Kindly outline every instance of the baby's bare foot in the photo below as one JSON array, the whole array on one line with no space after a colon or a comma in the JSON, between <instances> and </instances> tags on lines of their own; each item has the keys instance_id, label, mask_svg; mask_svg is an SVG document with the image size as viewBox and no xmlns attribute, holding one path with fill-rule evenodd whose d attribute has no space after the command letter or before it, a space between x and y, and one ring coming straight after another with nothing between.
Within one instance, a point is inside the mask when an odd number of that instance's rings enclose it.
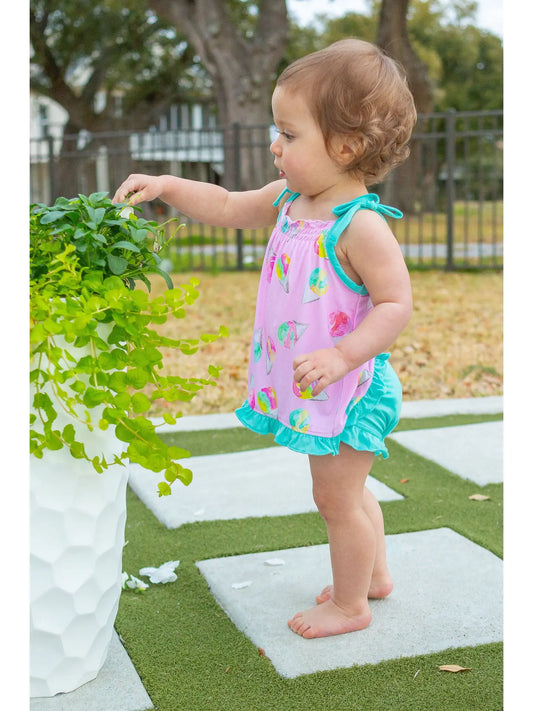
<instances>
[{"instance_id":1,"label":"baby's bare foot","mask_svg":"<svg viewBox=\"0 0 533 711\"><path fill-rule=\"evenodd\" d=\"M314 638L330 636L361 630L369 625L371 621L371 613L368 607L355 614L347 614L330 599L319 606L296 614L288 623L291 630L305 638Z\"/></svg>"},{"instance_id":2,"label":"baby's bare foot","mask_svg":"<svg viewBox=\"0 0 533 711\"><path fill-rule=\"evenodd\" d=\"M381 579L372 580L368 594L368 598L373 599L381 599L387 597L392 592L393 586L392 578L389 576ZM327 585L316 598L317 604L321 604L330 599L333 593L333 585Z\"/></svg>"}]
</instances>

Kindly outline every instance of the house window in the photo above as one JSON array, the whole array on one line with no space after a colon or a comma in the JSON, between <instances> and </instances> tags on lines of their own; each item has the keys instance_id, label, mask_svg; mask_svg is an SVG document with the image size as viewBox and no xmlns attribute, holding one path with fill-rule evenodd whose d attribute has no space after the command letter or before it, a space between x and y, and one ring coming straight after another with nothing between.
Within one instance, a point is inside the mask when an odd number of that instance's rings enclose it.
<instances>
[{"instance_id":1,"label":"house window","mask_svg":"<svg viewBox=\"0 0 533 711\"><path fill-rule=\"evenodd\" d=\"M48 127L49 129L49 107L44 104L40 103L38 106L38 118L39 134L39 138L46 138L49 134Z\"/></svg>"}]
</instances>

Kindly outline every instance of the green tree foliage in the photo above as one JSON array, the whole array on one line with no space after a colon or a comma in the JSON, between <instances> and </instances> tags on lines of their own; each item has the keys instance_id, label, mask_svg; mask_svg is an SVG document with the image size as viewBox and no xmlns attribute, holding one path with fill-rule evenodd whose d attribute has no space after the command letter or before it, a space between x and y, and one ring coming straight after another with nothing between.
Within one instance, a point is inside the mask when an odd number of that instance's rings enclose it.
<instances>
[{"instance_id":1,"label":"green tree foliage","mask_svg":"<svg viewBox=\"0 0 533 711\"><path fill-rule=\"evenodd\" d=\"M461 111L501 109L503 104L503 50L501 38L474 26L473 21L477 4L468 0L411 0L408 13L408 33L414 50L427 67L433 90L434 111L443 111L451 107ZM292 25L287 57L289 61L343 38L354 36L370 41L376 41L380 4L379 0L369 0L367 14L347 13L343 17L328 19L326 15L318 16L315 24L302 28Z\"/></svg>"},{"instance_id":2,"label":"green tree foliage","mask_svg":"<svg viewBox=\"0 0 533 711\"><path fill-rule=\"evenodd\" d=\"M100 0L96 3L89 0L30 0L30 34L32 51L30 77L31 89L58 102L69 113L69 130L109 131L147 127L170 104L185 96L196 95L205 87L205 74L188 45L172 26L159 20L144 0L125 4L116 0Z\"/></svg>"}]
</instances>

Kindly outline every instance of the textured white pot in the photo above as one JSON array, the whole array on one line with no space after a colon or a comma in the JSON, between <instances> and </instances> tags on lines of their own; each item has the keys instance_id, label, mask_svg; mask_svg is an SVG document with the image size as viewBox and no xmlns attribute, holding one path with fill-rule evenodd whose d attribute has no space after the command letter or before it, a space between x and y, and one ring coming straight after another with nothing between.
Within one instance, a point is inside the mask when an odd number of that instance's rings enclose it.
<instances>
[{"instance_id":1,"label":"textured white pot","mask_svg":"<svg viewBox=\"0 0 533 711\"><path fill-rule=\"evenodd\" d=\"M46 451L42 460L31 456L30 468L30 692L32 697L52 696L61 692L68 692L95 678L106 660L121 592L121 576L126 510L127 467L114 465L99 475L86 460L72 458L67 448L56 451ZM76 427L88 453L112 456L118 447L113 428L103 431L96 426L92 432ZM73 421L57 405L58 417L53 426L60 428Z\"/></svg>"},{"instance_id":2,"label":"textured white pot","mask_svg":"<svg viewBox=\"0 0 533 711\"><path fill-rule=\"evenodd\" d=\"M68 692L95 678L105 662L120 598L122 557L126 513L125 496L127 473L126 467L114 467L98 475L86 460L75 460L64 450L49 453L43 460L32 459L30 470L31 522L30 547L30 602L31 606L30 643L31 696L52 696L60 692Z\"/></svg>"}]
</instances>

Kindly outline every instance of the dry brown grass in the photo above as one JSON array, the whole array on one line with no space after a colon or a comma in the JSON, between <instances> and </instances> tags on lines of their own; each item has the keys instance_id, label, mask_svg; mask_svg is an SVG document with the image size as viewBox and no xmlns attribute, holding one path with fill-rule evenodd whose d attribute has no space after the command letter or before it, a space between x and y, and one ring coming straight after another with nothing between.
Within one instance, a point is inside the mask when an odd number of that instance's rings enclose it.
<instances>
[{"instance_id":1,"label":"dry brown grass","mask_svg":"<svg viewBox=\"0 0 533 711\"><path fill-rule=\"evenodd\" d=\"M414 300L414 312L410 323L391 349L391 361L401 379L406 400L502 395L503 346L502 341L502 273L447 273L439 271L414 272L411 276ZM240 405L246 396L248 355L254 316L256 290L259 278L259 272L196 274L200 281L200 295L184 320L174 320L165 326L165 333L176 338L196 337L203 332L217 332L220 325L228 326L231 335L206 345L195 356L185 356L173 350L164 351L164 363L169 372L186 377L205 377L209 364L221 365L223 369L217 387L207 387L181 409L184 415L229 412ZM153 283L152 294L157 295L165 288L161 279ZM189 280L190 273L173 276L176 286ZM161 414L163 405L155 406L151 414Z\"/></svg>"}]
</instances>

